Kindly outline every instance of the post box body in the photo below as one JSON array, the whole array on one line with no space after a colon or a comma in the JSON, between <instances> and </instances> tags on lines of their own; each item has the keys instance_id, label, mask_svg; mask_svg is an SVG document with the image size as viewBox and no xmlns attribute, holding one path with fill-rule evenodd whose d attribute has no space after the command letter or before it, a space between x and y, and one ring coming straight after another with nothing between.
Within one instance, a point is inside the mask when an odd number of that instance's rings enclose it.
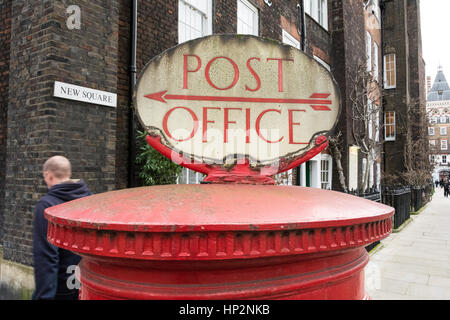
<instances>
[{"instance_id":1,"label":"post box body","mask_svg":"<svg viewBox=\"0 0 450 320\"><path fill-rule=\"evenodd\" d=\"M392 229L393 208L345 194L317 189L298 187L254 185L218 185L180 185L148 187L116 191L92 196L46 209L46 216L49 221L48 239L51 243L82 255L80 299L184 299L188 300L219 299L366 299L364 284L364 267L368 261L368 255L364 247L389 235Z\"/></svg>"}]
</instances>

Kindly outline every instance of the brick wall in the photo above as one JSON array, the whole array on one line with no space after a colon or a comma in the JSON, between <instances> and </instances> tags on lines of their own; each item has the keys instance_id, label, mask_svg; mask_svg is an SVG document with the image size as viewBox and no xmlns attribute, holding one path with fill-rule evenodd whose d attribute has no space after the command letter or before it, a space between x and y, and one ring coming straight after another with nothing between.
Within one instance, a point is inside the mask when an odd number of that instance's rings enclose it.
<instances>
[{"instance_id":1,"label":"brick wall","mask_svg":"<svg viewBox=\"0 0 450 320\"><path fill-rule=\"evenodd\" d=\"M342 164L345 176L348 178L348 160L349 152L348 147L354 143L351 130L352 117L350 96L351 92L350 79L365 56L365 32L364 9L362 2L358 0L332 0L330 4L331 10L332 20L331 24L333 65L332 70L341 91L342 111L337 127L336 132L341 131L343 135L342 148ZM338 178L338 173L335 166L333 166L333 190L341 190ZM358 167L361 168L361 163Z\"/></svg>"},{"instance_id":2,"label":"brick wall","mask_svg":"<svg viewBox=\"0 0 450 320\"><path fill-rule=\"evenodd\" d=\"M7 115L8 101L9 79L10 42L11 20L11 8L12 0L0 0L0 81L0 241L3 233L4 200L5 167L7 136Z\"/></svg>"},{"instance_id":3,"label":"brick wall","mask_svg":"<svg viewBox=\"0 0 450 320\"><path fill-rule=\"evenodd\" d=\"M116 130L115 171L116 189L122 189L127 187L128 183L128 156L129 152L128 145L129 137L128 133L129 111L131 104L129 89L130 83L130 55L131 9L131 1L127 0L120 0L119 15L118 38L118 54L117 77L117 98L116 123Z\"/></svg>"},{"instance_id":4,"label":"brick wall","mask_svg":"<svg viewBox=\"0 0 450 320\"><path fill-rule=\"evenodd\" d=\"M51 97L55 80L112 92L116 91L117 84L119 5L119 0L91 1L43 1L40 6L30 0L12 3L12 24L10 78L8 114L8 141L6 165L6 187L3 247L5 259L30 265L32 261L31 249L32 211L36 202L46 191L42 178L42 165L48 157L58 154L64 155L72 160L74 178L84 178L92 192L97 193L115 189L116 109ZM81 8L81 30L69 30L66 26L66 8L74 3Z\"/></svg>"},{"instance_id":5,"label":"brick wall","mask_svg":"<svg viewBox=\"0 0 450 320\"><path fill-rule=\"evenodd\" d=\"M409 55L409 82L411 99L417 99L420 103L420 107L425 111L426 106L425 87L425 67L422 54L422 43L420 21L420 5L418 0L408 0L408 33ZM422 126L428 126L428 124L424 123L424 119L419 118L413 119L411 124L412 128L413 139L417 139L420 138L420 132L419 128ZM424 152L425 156L428 152Z\"/></svg>"},{"instance_id":6,"label":"brick wall","mask_svg":"<svg viewBox=\"0 0 450 320\"><path fill-rule=\"evenodd\" d=\"M397 80L395 89L384 90L384 98L385 102L384 107L385 111L396 111L396 141L390 141L385 143L385 173L390 174L397 174L405 170L403 162L403 153L405 141L404 133L405 135L404 125L400 125L401 123L405 124L406 104L409 100L410 96L409 81L409 60L407 18L407 11L406 0L397 0L399 1L386 2L386 13L384 23L384 41L385 43L384 54L391 53L396 53L396 64Z\"/></svg>"}]
</instances>

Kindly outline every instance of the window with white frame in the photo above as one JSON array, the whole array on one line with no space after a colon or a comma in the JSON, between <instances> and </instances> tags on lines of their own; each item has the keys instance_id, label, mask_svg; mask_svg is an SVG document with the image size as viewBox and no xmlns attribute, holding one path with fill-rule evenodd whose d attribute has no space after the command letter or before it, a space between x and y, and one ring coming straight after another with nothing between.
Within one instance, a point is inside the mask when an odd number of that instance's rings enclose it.
<instances>
[{"instance_id":1,"label":"window with white frame","mask_svg":"<svg viewBox=\"0 0 450 320\"><path fill-rule=\"evenodd\" d=\"M381 164L379 163L376 164L377 170L377 178L376 185L378 190L382 189L381 188Z\"/></svg>"},{"instance_id":2,"label":"window with white frame","mask_svg":"<svg viewBox=\"0 0 450 320\"><path fill-rule=\"evenodd\" d=\"M440 130L440 135L447 135L447 127L441 127Z\"/></svg>"},{"instance_id":3,"label":"window with white frame","mask_svg":"<svg viewBox=\"0 0 450 320\"><path fill-rule=\"evenodd\" d=\"M436 117L431 117L430 119L430 123L435 124L437 124L438 120L438 118Z\"/></svg>"},{"instance_id":4,"label":"window with white frame","mask_svg":"<svg viewBox=\"0 0 450 320\"><path fill-rule=\"evenodd\" d=\"M441 140L441 150L448 150L448 140Z\"/></svg>"},{"instance_id":5,"label":"window with white frame","mask_svg":"<svg viewBox=\"0 0 450 320\"><path fill-rule=\"evenodd\" d=\"M442 164L447 164L447 155L443 155L442 158Z\"/></svg>"},{"instance_id":6,"label":"window with white frame","mask_svg":"<svg viewBox=\"0 0 450 320\"><path fill-rule=\"evenodd\" d=\"M447 120L446 116L441 116L440 119L440 123L446 123L447 121Z\"/></svg>"},{"instance_id":7,"label":"window with white frame","mask_svg":"<svg viewBox=\"0 0 450 320\"><path fill-rule=\"evenodd\" d=\"M367 70L368 72L372 72L372 38L369 32L366 31L366 50L367 66Z\"/></svg>"},{"instance_id":8,"label":"window with white frame","mask_svg":"<svg viewBox=\"0 0 450 320\"><path fill-rule=\"evenodd\" d=\"M282 33L282 40L284 44L287 44L292 46L298 49L300 49L300 42L289 33L285 30L283 28Z\"/></svg>"},{"instance_id":9,"label":"window with white frame","mask_svg":"<svg viewBox=\"0 0 450 320\"><path fill-rule=\"evenodd\" d=\"M429 140L430 144L430 146L436 146L436 140Z\"/></svg>"},{"instance_id":10,"label":"window with white frame","mask_svg":"<svg viewBox=\"0 0 450 320\"><path fill-rule=\"evenodd\" d=\"M380 113L381 112L377 111L375 119L375 141L378 142L379 142L380 138L379 139L380 133Z\"/></svg>"},{"instance_id":11,"label":"window with white frame","mask_svg":"<svg viewBox=\"0 0 450 320\"><path fill-rule=\"evenodd\" d=\"M388 54L384 56L384 63L385 67L384 74L384 87L385 89L389 89L396 88L396 55L394 54Z\"/></svg>"},{"instance_id":12,"label":"window with white frame","mask_svg":"<svg viewBox=\"0 0 450 320\"><path fill-rule=\"evenodd\" d=\"M367 160L368 159L364 158L362 160L362 167L361 186L364 182L365 176L366 175L367 165Z\"/></svg>"},{"instance_id":13,"label":"window with white frame","mask_svg":"<svg viewBox=\"0 0 450 320\"><path fill-rule=\"evenodd\" d=\"M395 141L396 137L396 129L395 112L386 112L385 115L385 141Z\"/></svg>"},{"instance_id":14,"label":"window with white frame","mask_svg":"<svg viewBox=\"0 0 450 320\"><path fill-rule=\"evenodd\" d=\"M259 32L259 24L258 9L254 6L247 0L237 0L237 34L248 34L258 36Z\"/></svg>"},{"instance_id":15,"label":"window with white frame","mask_svg":"<svg viewBox=\"0 0 450 320\"><path fill-rule=\"evenodd\" d=\"M373 51L373 66L374 78L378 83L379 75L379 47L377 43L375 42L373 42L374 46Z\"/></svg>"},{"instance_id":16,"label":"window with white frame","mask_svg":"<svg viewBox=\"0 0 450 320\"><path fill-rule=\"evenodd\" d=\"M374 186L374 169L373 165L370 165L369 170L369 182L368 187L371 188Z\"/></svg>"},{"instance_id":17,"label":"window with white frame","mask_svg":"<svg viewBox=\"0 0 450 320\"><path fill-rule=\"evenodd\" d=\"M180 43L208 35L212 34L212 0L179 0L178 21L178 42Z\"/></svg>"},{"instance_id":18,"label":"window with white frame","mask_svg":"<svg viewBox=\"0 0 450 320\"><path fill-rule=\"evenodd\" d=\"M372 0L372 12L379 21L380 19L380 14L381 12L379 4L379 0Z\"/></svg>"},{"instance_id":19,"label":"window with white frame","mask_svg":"<svg viewBox=\"0 0 450 320\"><path fill-rule=\"evenodd\" d=\"M318 21L321 26L325 29L328 30L328 15L327 0L318 0L318 16L319 20Z\"/></svg>"},{"instance_id":20,"label":"window with white frame","mask_svg":"<svg viewBox=\"0 0 450 320\"><path fill-rule=\"evenodd\" d=\"M321 25L324 29L328 30L328 11L327 0L305 0L305 12L312 18Z\"/></svg>"},{"instance_id":21,"label":"window with white frame","mask_svg":"<svg viewBox=\"0 0 450 320\"><path fill-rule=\"evenodd\" d=\"M430 136L434 136L435 132L434 127L429 127L429 134Z\"/></svg>"},{"instance_id":22,"label":"window with white frame","mask_svg":"<svg viewBox=\"0 0 450 320\"><path fill-rule=\"evenodd\" d=\"M178 176L177 180L177 184L198 184L203 180L204 176L202 173L197 172L190 170L186 168L183 168L180 175Z\"/></svg>"},{"instance_id":23,"label":"window with white frame","mask_svg":"<svg viewBox=\"0 0 450 320\"><path fill-rule=\"evenodd\" d=\"M373 132L373 115L374 117L373 110L373 102L369 99L368 98L367 112L369 117L368 126L368 136L370 140L372 140L374 139Z\"/></svg>"},{"instance_id":24,"label":"window with white frame","mask_svg":"<svg viewBox=\"0 0 450 320\"><path fill-rule=\"evenodd\" d=\"M321 187L322 189L331 190L332 185L332 158L330 155L322 154L321 159Z\"/></svg>"},{"instance_id":25,"label":"window with white frame","mask_svg":"<svg viewBox=\"0 0 450 320\"><path fill-rule=\"evenodd\" d=\"M178 40L180 44L186 41L212 34L212 0L179 0L178 5ZM199 184L203 179L203 174L184 168L183 169L177 179L177 184Z\"/></svg>"}]
</instances>

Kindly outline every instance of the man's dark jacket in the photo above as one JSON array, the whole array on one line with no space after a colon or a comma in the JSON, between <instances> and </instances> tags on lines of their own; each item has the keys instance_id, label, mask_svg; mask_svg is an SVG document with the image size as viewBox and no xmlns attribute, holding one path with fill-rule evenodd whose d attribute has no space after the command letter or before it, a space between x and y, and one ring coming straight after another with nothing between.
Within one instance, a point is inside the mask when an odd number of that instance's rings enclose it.
<instances>
[{"instance_id":1,"label":"man's dark jacket","mask_svg":"<svg viewBox=\"0 0 450 320\"><path fill-rule=\"evenodd\" d=\"M80 262L81 258L70 251L59 248L51 244L47 240L47 229L48 223L44 215L45 209L62 203L92 195L90 191L83 180L65 182L52 186L46 195L40 199L36 205L34 213L33 244L33 251L35 282L35 290L32 297L33 300L48 299L65 299L76 296L79 290L75 289L70 290L67 285L67 279L74 274L67 273L67 268L72 265L76 265Z\"/></svg>"}]
</instances>

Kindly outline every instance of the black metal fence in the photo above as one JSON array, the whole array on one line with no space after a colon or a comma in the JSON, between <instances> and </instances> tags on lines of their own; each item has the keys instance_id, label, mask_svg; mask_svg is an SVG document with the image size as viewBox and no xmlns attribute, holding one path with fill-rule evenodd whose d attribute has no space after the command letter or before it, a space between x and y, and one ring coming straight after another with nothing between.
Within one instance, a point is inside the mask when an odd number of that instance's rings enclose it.
<instances>
[{"instance_id":1,"label":"black metal fence","mask_svg":"<svg viewBox=\"0 0 450 320\"><path fill-rule=\"evenodd\" d=\"M411 209L416 212L420 210L425 204L431 200L432 190L433 192L434 187L435 186L431 183L421 187L413 187L412 190L411 200L412 202L412 207Z\"/></svg>"},{"instance_id":2,"label":"black metal fence","mask_svg":"<svg viewBox=\"0 0 450 320\"><path fill-rule=\"evenodd\" d=\"M411 191L412 191L411 194L412 209L417 212L419 210L423 207L423 200L422 196L424 189L422 188L417 187L413 187Z\"/></svg>"},{"instance_id":3,"label":"black metal fence","mask_svg":"<svg viewBox=\"0 0 450 320\"><path fill-rule=\"evenodd\" d=\"M360 197L365 199L370 200L377 202L381 202L382 198L381 197L381 192L375 187L366 190L366 192L360 193L354 190L350 191L349 194Z\"/></svg>"},{"instance_id":4,"label":"black metal fence","mask_svg":"<svg viewBox=\"0 0 450 320\"><path fill-rule=\"evenodd\" d=\"M394 207L395 211L393 226L394 230L398 228L405 222L410 218L411 208L411 199L412 195L411 188L405 187L400 188L385 188L382 193L382 202L387 205Z\"/></svg>"},{"instance_id":5,"label":"black metal fence","mask_svg":"<svg viewBox=\"0 0 450 320\"><path fill-rule=\"evenodd\" d=\"M388 205L395 209L395 213L393 217L393 228L397 229L410 218L411 212L420 210L431 198L432 192L434 188L433 184L428 184L422 187L415 187L411 188L407 187L384 187L381 192L374 187L363 193L359 193L355 191L349 192L350 194L370 200ZM366 247L367 251L371 250L381 242L377 241Z\"/></svg>"}]
</instances>

